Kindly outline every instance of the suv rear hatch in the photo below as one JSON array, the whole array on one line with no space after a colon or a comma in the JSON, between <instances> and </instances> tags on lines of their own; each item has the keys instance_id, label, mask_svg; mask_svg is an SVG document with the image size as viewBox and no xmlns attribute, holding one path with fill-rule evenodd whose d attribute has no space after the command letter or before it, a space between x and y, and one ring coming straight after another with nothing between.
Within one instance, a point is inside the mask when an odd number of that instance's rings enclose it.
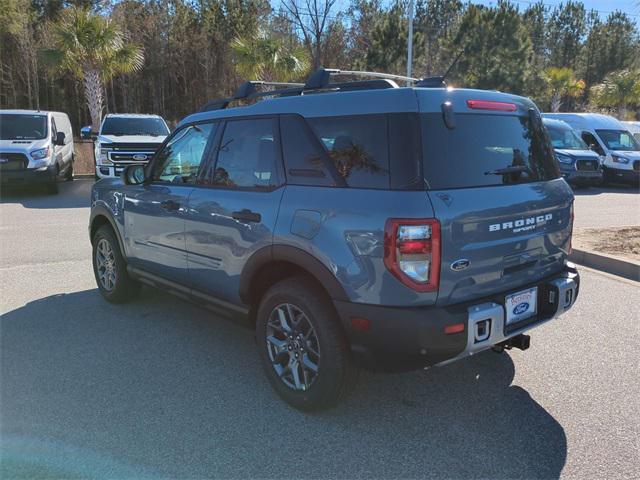
<instances>
[{"instance_id":1,"label":"suv rear hatch","mask_svg":"<svg viewBox=\"0 0 640 480\"><path fill-rule=\"evenodd\" d=\"M556 162L538 112L529 100L497 93L458 90L439 113L421 113L424 177L428 187L428 195L441 226L441 265L438 304L447 305L515 290L561 270L570 248L573 201L571 189L559 176Z\"/></svg>"}]
</instances>

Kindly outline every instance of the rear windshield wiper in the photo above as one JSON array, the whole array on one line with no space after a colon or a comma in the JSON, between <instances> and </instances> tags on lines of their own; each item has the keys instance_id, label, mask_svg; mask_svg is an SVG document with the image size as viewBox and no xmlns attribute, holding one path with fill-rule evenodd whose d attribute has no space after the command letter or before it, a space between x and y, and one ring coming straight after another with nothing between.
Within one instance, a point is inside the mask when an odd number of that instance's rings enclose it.
<instances>
[{"instance_id":1,"label":"rear windshield wiper","mask_svg":"<svg viewBox=\"0 0 640 480\"><path fill-rule=\"evenodd\" d=\"M527 166L521 165L516 165L510 166L504 168L488 171L483 174L487 175L503 175L515 173L528 172L529 170Z\"/></svg>"}]
</instances>

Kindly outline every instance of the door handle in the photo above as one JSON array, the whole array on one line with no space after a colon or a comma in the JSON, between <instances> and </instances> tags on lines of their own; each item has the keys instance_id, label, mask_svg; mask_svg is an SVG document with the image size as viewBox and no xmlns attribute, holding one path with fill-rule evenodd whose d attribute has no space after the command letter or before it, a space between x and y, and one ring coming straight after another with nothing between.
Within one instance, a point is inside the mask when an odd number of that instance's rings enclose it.
<instances>
[{"instance_id":1,"label":"door handle","mask_svg":"<svg viewBox=\"0 0 640 480\"><path fill-rule=\"evenodd\" d=\"M244 209L240 211L232 212L232 218L242 221L260 223L261 221L261 214L253 212L247 209Z\"/></svg>"},{"instance_id":2,"label":"door handle","mask_svg":"<svg viewBox=\"0 0 640 480\"><path fill-rule=\"evenodd\" d=\"M179 210L180 209L180 205L179 203L172 200L167 200L162 202L161 203L160 205L162 209L163 209L170 212L175 212Z\"/></svg>"}]
</instances>

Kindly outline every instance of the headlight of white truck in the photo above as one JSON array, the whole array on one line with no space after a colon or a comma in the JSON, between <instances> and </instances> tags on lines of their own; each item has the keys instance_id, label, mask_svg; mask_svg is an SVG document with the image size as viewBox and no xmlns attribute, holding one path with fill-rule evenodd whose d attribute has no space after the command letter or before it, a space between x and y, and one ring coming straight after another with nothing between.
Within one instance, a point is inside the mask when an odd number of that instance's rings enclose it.
<instances>
[{"instance_id":1,"label":"headlight of white truck","mask_svg":"<svg viewBox=\"0 0 640 480\"><path fill-rule=\"evenodd\" d=\"M98 162L97 163L104 165L108 165L112 164L111 160L109 159L108 154L111 150L112 149L108 148L101 147L98 151L99 153L97 158Z\"/></svg>"}]
</instances>

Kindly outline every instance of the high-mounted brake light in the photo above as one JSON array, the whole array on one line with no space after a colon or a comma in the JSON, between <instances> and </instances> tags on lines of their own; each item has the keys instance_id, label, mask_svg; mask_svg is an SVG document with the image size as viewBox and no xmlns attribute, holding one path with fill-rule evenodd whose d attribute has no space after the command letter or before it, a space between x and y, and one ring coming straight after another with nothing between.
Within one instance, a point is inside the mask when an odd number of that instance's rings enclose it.
<instances>
[{"instance_id":1,"label":"high-mounted brake light","mask_svg":"<svg viewBox=\"0 0 640 480\"><path fill-rule=\"evenodd\" d=\"M467 104L468 108L485 110L502 111L512 112L517 110L516 104L510 103L493 101L475 100L467 100Z\"/></svg>"},{"instance_id":2,"label":"high-mounted brake light","mask_svg":"<svg viewBox=\"0 0 640 480\"><path fill-rule=\"evenodd\" d=\"M437 219L390 219L386 221L385 232L385 248L384 263L388 270L405 285L417 291L426 292L437 290L439 285L440 263L440 225Z\"/></svg>"}]
</instances>

